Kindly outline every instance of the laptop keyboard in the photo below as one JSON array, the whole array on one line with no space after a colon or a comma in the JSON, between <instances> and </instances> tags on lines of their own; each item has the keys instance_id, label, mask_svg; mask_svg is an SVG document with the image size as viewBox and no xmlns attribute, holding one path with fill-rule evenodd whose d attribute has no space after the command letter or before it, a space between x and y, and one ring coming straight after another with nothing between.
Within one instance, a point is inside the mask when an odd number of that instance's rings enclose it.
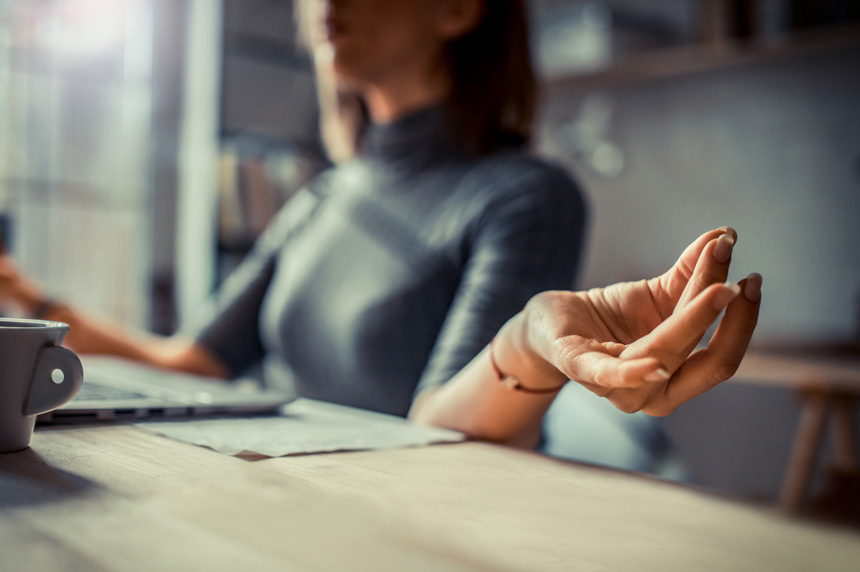
<instances>
[{"instance_id":1,"label":"laptop keyboard","mask_svg":"<svg viewBox=\"0 0 860 572\"><path fill-rule=\"evenodd\" d=\"M145 399L148 397L142 394L92 383L84 382L74 399L78 401L118 400Z\"/></svg>"}]
</instances>

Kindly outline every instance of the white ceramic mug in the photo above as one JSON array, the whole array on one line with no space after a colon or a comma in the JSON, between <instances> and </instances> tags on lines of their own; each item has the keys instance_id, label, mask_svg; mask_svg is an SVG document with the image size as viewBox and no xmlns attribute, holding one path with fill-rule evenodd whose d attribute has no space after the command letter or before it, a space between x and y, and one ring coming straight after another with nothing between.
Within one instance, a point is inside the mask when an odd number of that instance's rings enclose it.
<instances>
[{"instance_id":1,"label":"white ceramic mug","mask_svg":"<svg viewBox=\"0 0 860 572\"><path fill-rule=\"evenodd\" d=\"M66 323L41 320L11 319L0 319L0 453L16 451L28 447L37 415L56 409L72 399L80 388L83 380L83 368L79 359L73 352L60 346L69 329Z\"/></svg>"}]
</instances>

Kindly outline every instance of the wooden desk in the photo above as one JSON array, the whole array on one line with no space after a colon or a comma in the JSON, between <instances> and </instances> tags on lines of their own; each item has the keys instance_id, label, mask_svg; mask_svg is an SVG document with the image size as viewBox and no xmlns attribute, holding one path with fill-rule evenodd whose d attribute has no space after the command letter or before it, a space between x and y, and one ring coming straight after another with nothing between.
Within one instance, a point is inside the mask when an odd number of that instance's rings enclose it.
<instances>
[{"instance_id":1,"label":"wooden desk","mask_svg":"<svg viewBox=\"0 0 860 572\"><path fill-rule=\"evenodd\" d=\"M391 570L396 572L490 570L683 570L815 571L854 570L860 559L860 534L806 524L655 479L545 458L534 454L474 442L403 450L331 454L247 461L121 426L103 427L36 431L30 450L0 456L0 570L7 572L121 570Z\"/></svg>"},{"instance_id":2,"label":"wooden desk","mask_svg":"<svg viewBox=\"0 0 860 572\"><path fill-rule=\"evenodd\" d=\"M800 353L790 355L749 352L733 379L734 383L747 383L788 388L796 392L800 398L803 409L779 499L780 506L791 513L801 509L815 467L827 419L832 418L836 461L840 469L852 471L857 469L856 449L857 445L854 429L854 411L860 395L860 358L829 358L818 356L805 356Z\"/></svg>"}]
</instances>

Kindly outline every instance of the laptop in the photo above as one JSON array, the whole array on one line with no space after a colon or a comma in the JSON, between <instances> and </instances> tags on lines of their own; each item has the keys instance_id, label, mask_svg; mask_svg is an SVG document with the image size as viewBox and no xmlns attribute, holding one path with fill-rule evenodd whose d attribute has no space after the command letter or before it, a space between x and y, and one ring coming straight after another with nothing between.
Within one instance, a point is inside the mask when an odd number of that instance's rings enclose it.
<instances>
[{"instance_id":1,"label":"laptop","mask_svg":"<svg viewBox=\"0 0 860 572\"><path fill-rule=\"evenodd\" d=\"M81 389L71 401L60 408L37 417L37 424L89 423L105 421L133 421L145 419L227 415L247 416L277 413L283 405L295 399L294 395L277 392L260 390L258 384L250 380L225 381L218 379L167 371L116 358L97 356L81 356L84 369L84 380Z\"/></svg>"}]
</instances>

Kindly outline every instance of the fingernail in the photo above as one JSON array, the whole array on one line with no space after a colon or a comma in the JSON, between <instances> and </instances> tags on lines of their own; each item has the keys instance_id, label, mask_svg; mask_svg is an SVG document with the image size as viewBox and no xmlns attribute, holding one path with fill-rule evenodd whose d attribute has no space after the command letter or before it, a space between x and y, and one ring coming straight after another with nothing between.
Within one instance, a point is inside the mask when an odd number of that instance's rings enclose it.
<instances>
[{"instance_id":1,"label":"fingernail","mask_svg":"<svg viewBox=\"0 0 860 572\"><path fill-rule=\"evenodd\" d=\"M727 233L720 236L717 241L716 245L713 252L713 256L718 262L723 263L727 262L731 255L732 250L735 243L735 239L732 235Z\"/></svg>"},{"instance_id":2,"label":"fingernail","mask_svg":"<svg viewBox=\"0 0 860 572\"><path fill-rule=\"evenodd\" d=\"M717 229L717 230L722 232L726 234L730 234L735 241L737 240L737 234L736 230L729 226L724 226Z\"/></svg>"},{"instance_id":3,"label":"fingernail","mask_svg":"<svg viewBox=\"0 0 860 572\"><path fill-rule=\"evenodd\" d=\"M653 382L664 381L668 380L671 376L669 372L662 368L658 368L658 369L645 375L643 378L645 382Z\"/></svg>"},{"instance_id":4,"label":"fingernail","mask_svg":"<svg viewBox=\"0 0 860 572\"><path fill-rule=\"evenodd\" d=\"M758 302L761 297L762 276L757 273L752 273L747 277L744 291L744 295L746 299L752 302Z\"/></svg>"},{"instance_id":5,"label":"fingernail","mask_svg":"<svg viewBox=\"0 0 860 572\"><path fill-rule=\"evenodd\" d=\"M733 299L742 291L738 284L726 283L724 288L716 295L712 301L712 309L718 312L723 310L729 303Z\"/></svg>"}]
</instances>

